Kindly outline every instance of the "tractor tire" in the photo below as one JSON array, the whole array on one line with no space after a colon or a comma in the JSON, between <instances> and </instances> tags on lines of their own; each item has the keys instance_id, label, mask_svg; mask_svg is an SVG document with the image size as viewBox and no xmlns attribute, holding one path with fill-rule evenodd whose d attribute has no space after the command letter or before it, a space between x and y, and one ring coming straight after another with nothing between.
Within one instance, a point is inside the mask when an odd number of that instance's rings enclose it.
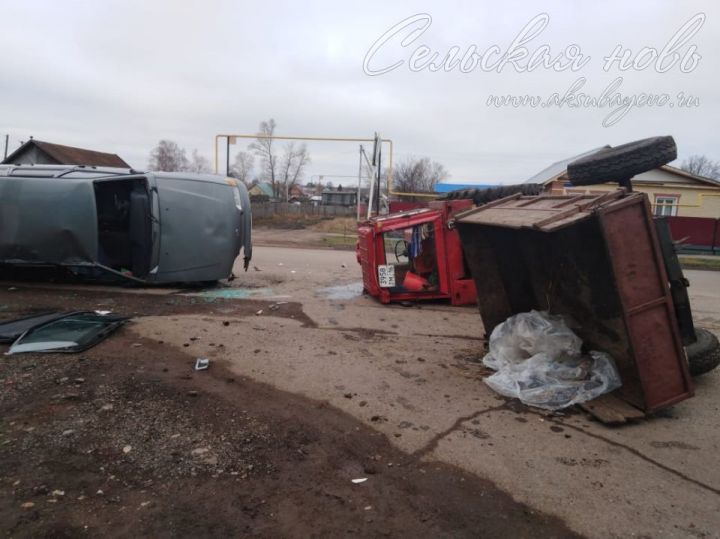
<instances>
[{"instance_id":1,"label":"tractor tire","mask_svg":"<svg viewBox=\"0 0 720 539\"><path fill-rule=\"evenodd\" d=\"M449 192L438 197L439 200L449 200L472 199L474 204L480 205L518 193L525 195L539 195L543 189L543 185L532 183L525 184L503 185L485 188L465 189L461 189Z\"/></svg>"},{"instance_id":2,"label":"tractor tire","mask_svg":"<svg viewBox=\"0 0 720 539\"><path fill-rule=\"evenodd\" d=\"M477 205L485 204L518 193L522 195L536 195L540 194L542 190L542 186L538 184L516 184L514 185L505 185L481 189L476 189L473 197L473 202Z\"/></svg>"},{"instance_id":3,"label":"tractor tire","mask_svg":"<svg viewBox=\"0 0 720 539\"><path fill-rule=\"evenodd\" d=\"M686 347L686 352L688 360L690 375L697 376L707 373L717 367L720 363L720 344L717 337L709 331L702 328L696 328L695 333L697 338L696 342L691 344Z\"/></svg>"},{"instance_id":4,"label":"tractor tire","mask_svg":"<svg viewBox=\"0 0 720 539\"><path fill-rule=\"evenodd\" d=\"M644 139L601 150L591 155L574 161L567 166L567 172L568 178L573 185L588 185L612 182L621 182L629 179L636 175L658 167L676 159L677 155L677 150L675 142L672 136L663 136Z\"/></svg>"}]
</instances>

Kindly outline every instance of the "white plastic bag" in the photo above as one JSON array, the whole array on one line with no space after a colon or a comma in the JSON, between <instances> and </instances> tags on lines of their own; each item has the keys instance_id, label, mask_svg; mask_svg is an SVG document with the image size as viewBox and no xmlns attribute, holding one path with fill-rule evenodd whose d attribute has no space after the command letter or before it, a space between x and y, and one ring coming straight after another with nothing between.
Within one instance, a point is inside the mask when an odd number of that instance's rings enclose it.
<instances>
[{"instance_id":1,"label":"white plastic bag","mask_svg":"<svg viewBox=\"0 0 720 539\"><path fill-rule=\"evenodd\" d=\"M546 312L531 311L512 316L493 330L489 342L489 352L483 360L484 364L498 372L484 380L490 387L502 395L518 398L525 404L553 410L590 400L621 386L621 380L611 357L603 352L591 351L588 357L581 354L582 341L573 333L560 316L550 315Z\"/></svg>"}]
</instances>

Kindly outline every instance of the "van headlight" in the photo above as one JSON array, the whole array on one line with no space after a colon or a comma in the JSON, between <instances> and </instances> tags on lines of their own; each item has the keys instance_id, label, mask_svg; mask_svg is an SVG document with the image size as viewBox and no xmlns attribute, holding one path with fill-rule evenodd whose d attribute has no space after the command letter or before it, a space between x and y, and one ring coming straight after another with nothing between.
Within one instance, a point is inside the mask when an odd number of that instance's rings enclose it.
<instances>
[{"instance_id":1,"label":"van headlight","mask_svg":"<svg viewBox=\"0 0 720 539\"><path fill-rule=\"evenodd\" d=\"M232 188L235 204L238 210L241 211L243 210L242 205L240 192L239 188L236 186Z\"/></svg>"},{"instance_id":2,"label":"van headlight","mask_svg":"<svg viewBox=\"0 0 720 539\"><path fill-rule=\"evenodd\" d=\"M233 178L226 177L225 180L228 185L231 186L236 207L239 211L243 211L240 191L238 185L238 181Z\"/></svg>"}]
</instances>

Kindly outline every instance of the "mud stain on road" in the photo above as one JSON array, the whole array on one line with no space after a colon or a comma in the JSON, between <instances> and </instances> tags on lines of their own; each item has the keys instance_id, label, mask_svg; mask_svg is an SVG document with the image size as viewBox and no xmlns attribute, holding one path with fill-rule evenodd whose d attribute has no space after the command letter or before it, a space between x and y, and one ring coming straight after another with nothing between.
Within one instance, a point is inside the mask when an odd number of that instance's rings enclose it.
<instances>
[{"instance_id":1,"label":"mud stain on road","mask_svg":"<svg viewBox=\"0 0 720 539\"><path fill-rule=\"evenodd\" d=\"M81 355L29 354L2 359L0 409L0 529L11 536L204 537L251 535L259 537L355 536L452 537L575 537L562 522L516 502L491 482L438 462L422 462L395 448L385 436L326 403L286 393L232 373L219 361L212 361L209 371L193 371L194 357L158 341L139 337L124 327L106 341ZM167 306L161 297L115 297L117 310L159 315L213 308L205 303ZM43 300L46 306L85 307L103 297L85 293ZM0 303L13 305L16 300L2 296ZM258 308L254 304L237 309L241 313Z\"/></svg>"}]
</instances>

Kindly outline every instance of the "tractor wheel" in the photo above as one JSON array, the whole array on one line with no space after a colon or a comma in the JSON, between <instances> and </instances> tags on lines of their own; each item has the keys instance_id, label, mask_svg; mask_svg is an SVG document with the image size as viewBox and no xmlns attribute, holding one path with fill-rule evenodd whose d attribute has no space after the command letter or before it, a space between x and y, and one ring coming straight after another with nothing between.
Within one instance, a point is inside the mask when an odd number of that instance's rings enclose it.
<instances>
[{"instance_id":1,"label":"tractor wheel","mask_svg":"<svg viewBox=\"0 0 720 539\"><path fill-rule=\"evenodd\" d=\"M622 182L631 178L636 175L658 167L677 158L677 150L675 142L672 136L663 136L644 139L614 147L603 149L593 154L574 161L567 166L567 174L570 181L573 185L587 185L611 182Z\"/></svg>"},{"instance_id":2,"label":"tractor wheel","mask_svg":"<svg viewBox=\"0 0 720 539\"><path fill-rule=\"evenodd\" d=\"M709 331L702 328L696 328L695 333L698 341L687 346L686 351L688 359L690 375L697 376L707 373L717 367L720 363L720 344L717 337Z\"/></svg>"}]
</instances>

